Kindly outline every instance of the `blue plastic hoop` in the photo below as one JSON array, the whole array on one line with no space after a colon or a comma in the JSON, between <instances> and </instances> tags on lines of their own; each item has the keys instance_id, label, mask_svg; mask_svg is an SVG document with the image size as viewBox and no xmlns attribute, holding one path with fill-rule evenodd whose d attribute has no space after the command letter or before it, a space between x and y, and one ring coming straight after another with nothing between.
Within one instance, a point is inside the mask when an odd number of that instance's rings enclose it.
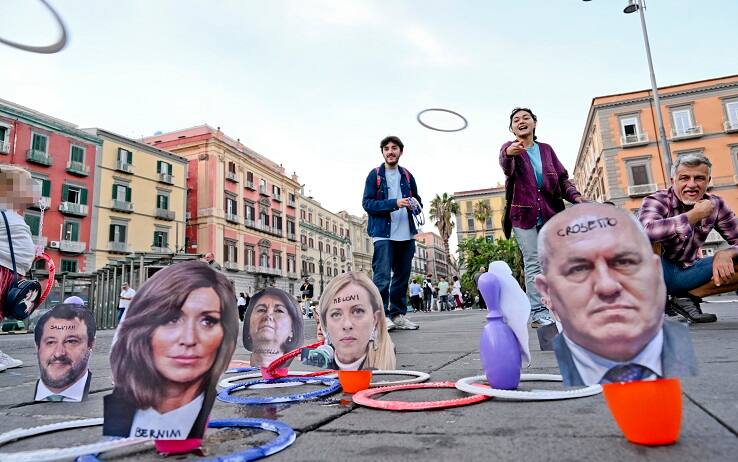
<instances>
[{"instance_id":1,"label":"blue plastic hoop","mask_svg":"<svg viewBox=\"0 0 738 462\"><path fill-rule=\"evenodd\" d=\"M248 367L244 368L235 368L227 369L224 373L224 374L243 373L255 372L260 370L260 368L256 367Z\"/></svg>"},{"instance_id":2,"label":"blue plastic hoop","mask_svg":"<svg viewBox=\"0 0 738 462\"><path fill-rule=\"evenodd\" d=\"M217 396L217 400L229 403L246 405L283 403L303 401L332 394L336 392L340 389L340 384L337 379L322 377L288 377L288 378L256 380L235 385L221 391ZM245 389L253 385L261 384L282 383L287 383L289 382L297 382L305 384L321 384L327 386L326 388L306 393L272 397L241 397L231 396L232 392Z\"/></svg>"},{"instance_id":3,"label":"blue plastic hoop","mask_svg":"<svg viewBox=\"0 0 738 462\"><path fill-rule=\"evenodd\" d=\"M232 419L222 419L209 422L208 428L256 428L277 433L278 436L273 440L263 445L227 455L203 460L202 462L245 462L257 460L268 456L283 450L288 447L295 441L296 437L294 430L284 423L274 420L250 418L236 418Z\"/></svg>"}]
</instances>

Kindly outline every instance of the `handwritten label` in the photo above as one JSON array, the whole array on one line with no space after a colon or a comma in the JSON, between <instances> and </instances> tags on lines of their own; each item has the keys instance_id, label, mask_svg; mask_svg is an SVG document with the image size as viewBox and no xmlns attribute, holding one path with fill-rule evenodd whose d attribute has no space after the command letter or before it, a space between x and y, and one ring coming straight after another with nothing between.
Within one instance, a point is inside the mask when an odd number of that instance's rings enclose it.
<instances>
[{"instance_id":1,"label":"handwritten label","mask_svg":"<svg viewBox=\"0 0 738 462\"><path fill-rule=\"evenodd\" d=\"M609 227L613 227L617 225L617 219L610 217L604 217L579 223L557 230L557 235L563 237L575 234L581 234L600 229L605 229Z\"/></svg>"},{"instance_id":2,"label":"handwritten label","mask_svg":"<svg viewBox=\"0 0 738 462\"><path fill-rule=\"evenodd\" d=\"M334 304L338 304L347 301L359 300L359 295L358 293L356 294L350 295L342 297L338 297L334 298L333 302Z\"/></svg>"},{"instance_id":3,"label":"handwritten label","mask_svg":"<svg viewBox=\"0 0 738 462\"><path fill-rule=\"evenodd\" d=\"M172 429L152 429L140 428L136 427L134 435L138 438L168 439L182 439L181 432L180 430Z\"/></svg>"},{"instance_id":4,"label":"handwritten label","mask_svg":"<svg viewBox=\"0 0 738 462\"><path fill-rule=\"evenodd\" d=\"M50 325L50 329L55 330L72 330L76 329L76 325Z\"/></svg>"}]
</instances>

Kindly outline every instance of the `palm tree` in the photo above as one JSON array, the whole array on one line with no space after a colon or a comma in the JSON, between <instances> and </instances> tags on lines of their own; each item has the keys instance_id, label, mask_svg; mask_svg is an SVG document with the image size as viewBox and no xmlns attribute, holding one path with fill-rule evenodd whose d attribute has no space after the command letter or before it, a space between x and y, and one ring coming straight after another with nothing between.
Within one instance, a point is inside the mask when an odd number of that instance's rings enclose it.
<instances>
[{"instance_id":1,"label":"palm tree","mask_svg":"<svg viewBox=\"0 0 738 462\"><path fill-rule=\"evenodd\" d=\"M430 215L443 240L446 253L447 266L450 267L449 254L449 239L453 231L454 225L452 218L460 211L459 206L455 201L453 197L444 192L442 196L436 195L431 202Z\"/></svg>"},{"instance_id":2,"label":"palm tree","mask_svg":"<svg viewBox=\"0 0 738 462\"><path fill-rule=\"evenodd\" d=\"M480 228L484 231L487 219L492 216L492 211L489 202L480 200L474 204L473 209L473 214L475 218L480 224Z\"/></svg>"}]
</instances>

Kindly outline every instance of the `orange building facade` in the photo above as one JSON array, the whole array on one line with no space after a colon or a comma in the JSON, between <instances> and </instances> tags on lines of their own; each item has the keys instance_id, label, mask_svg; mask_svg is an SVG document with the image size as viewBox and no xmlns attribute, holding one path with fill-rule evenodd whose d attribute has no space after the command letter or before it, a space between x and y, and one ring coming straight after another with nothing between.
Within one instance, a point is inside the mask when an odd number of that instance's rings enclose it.
<instances>
[{"instance_id":1,"label":"orange building facade","mask_svg":"<svg viewBox=\"0 0 738 462\"><path fill-rule=\"evenodd\" d=\"M670 172L665 172L663 152L659 144L652 92L645 90L614 95L595 97L589 110L573 174L577 187L586 198L599 201L612 201L618 206L637 212L644 196L670 186ZM672 162L682 155L700 151L712 161L712 180L708 192L721 196L734 211L738 210L738 75L692 82L660 88L659 93L665 129L671 152ZM712 235L705 247L706 254L711 254L720 241L719 236Z\"/></svg>"}]
</instances>

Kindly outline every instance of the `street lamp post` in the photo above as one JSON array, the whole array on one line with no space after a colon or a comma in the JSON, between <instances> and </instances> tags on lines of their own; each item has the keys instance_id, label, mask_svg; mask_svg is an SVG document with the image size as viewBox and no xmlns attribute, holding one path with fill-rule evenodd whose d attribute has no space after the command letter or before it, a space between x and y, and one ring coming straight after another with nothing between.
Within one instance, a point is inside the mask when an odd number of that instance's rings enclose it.
<instances>
[{"instance_id":1,"label":"street lamp post","mask_svg":"<svg viewBox=\"0 0 738 462\"><path fill-rule=\"evenodd\" d=\"M665 180L668 186L668 178L671 174L672 162L671 154L668 140L666 136L663 119L653 65L644 12L645 9L644 0L628 0L628 3L622 12L629 14L638 11L640 15L642 30L650 76L651 83L657 120L658 137L663 151L663 161L665 169ZM586 2L591 0L582 0Z\"/></svg>"}]
</instances>

